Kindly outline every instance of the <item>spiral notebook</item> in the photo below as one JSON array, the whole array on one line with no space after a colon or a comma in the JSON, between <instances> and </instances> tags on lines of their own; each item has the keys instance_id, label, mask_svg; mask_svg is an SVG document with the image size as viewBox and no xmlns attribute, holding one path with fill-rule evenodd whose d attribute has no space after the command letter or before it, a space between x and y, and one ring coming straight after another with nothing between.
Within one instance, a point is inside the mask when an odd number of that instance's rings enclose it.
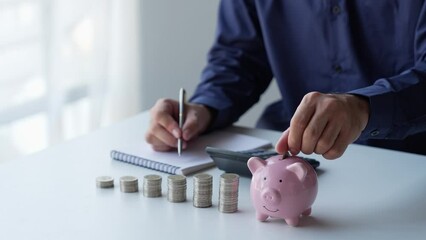
<instances>
[{"instance_id":1,"label":"spiral notebook","mask_svg":"<svg viewBox=\"0 0 426 240\"><path fill-rule=\"evenodd\" d=\"M155 170L172 174L180 174L185 175L193 173L209 167L214 166L214 162L205 151L205 147L208 146L235 151L241 151L254 149L264 147L272 146L271 142L264 139L246 135L224 131L219 131L201 136L188 144L188 148L183 151L179 157L177 151L165 152L159 152L152 150L151 146L142 139L140 143L129 144L121 148L110 151L112 159Z\"/></svg>"}]
</instances>

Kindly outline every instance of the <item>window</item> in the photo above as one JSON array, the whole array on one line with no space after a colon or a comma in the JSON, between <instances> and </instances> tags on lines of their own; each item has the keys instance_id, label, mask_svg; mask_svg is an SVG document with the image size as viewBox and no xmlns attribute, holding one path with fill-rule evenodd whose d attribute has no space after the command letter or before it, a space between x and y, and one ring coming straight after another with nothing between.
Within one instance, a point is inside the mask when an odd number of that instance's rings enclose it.
<instances>
[{"instance_id":1,"label":"window","mask_svg":"<svg viewBox=\"0 0 426 240\"><path fill-rule=\"evenodd\" d=\"M5 159L11 159L40 150L51 144L83 134L99 126L103 122L101 118L110 86L120 82L129 88L136 87L116 76L112 80L109 73L118 64L110 56L113 52L118 52L124 47L138 48L134 45L126 46L125 40L122 45L117 45L113 37L116 24L129 25L128 21L137 21L138 8L131 8L138 0L120 2L116 0L0 0L0 162ZM114 11L112 6L120 6L121 12ZM133 24L134 28L136 32L139 24ZM133 83L139 80L136 74ZM126 39L124 35L118 38ZM133 71L131 68L123 71Z\"/></svg>"}]
</instances>

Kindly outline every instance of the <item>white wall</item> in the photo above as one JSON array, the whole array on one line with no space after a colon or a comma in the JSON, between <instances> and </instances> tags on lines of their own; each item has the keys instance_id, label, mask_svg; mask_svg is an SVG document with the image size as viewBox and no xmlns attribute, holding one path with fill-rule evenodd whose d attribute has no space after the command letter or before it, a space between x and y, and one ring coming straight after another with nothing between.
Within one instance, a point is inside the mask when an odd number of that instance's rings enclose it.
<instances>
[{"instance_id":1,"label":"white wall","mask_svg":"<svg viewBox=\"0 0 426 240\"><path fill-rule=\"evenodd\" d=\"M143 0L142 9L142 81L142 105L143 109L149 109L157 99L162 97L177 98L179 88L184 87L190 95L199 81L201 71L205 65L207 53L212 43L215 33L217 12L219 0ZM238 125L253 126L265 105L279 98L279 94L275 82L268 90L259 103L240 119Z\"/></svg>"}]
</instances>

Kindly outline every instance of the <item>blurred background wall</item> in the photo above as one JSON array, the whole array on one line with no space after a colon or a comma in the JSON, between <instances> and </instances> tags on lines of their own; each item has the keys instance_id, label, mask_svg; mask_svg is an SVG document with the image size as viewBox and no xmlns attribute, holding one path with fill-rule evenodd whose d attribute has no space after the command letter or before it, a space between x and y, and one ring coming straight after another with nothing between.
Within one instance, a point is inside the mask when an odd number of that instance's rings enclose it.
<instances>
[{"instance_id":1,"label":"blurred background wall","mask_svg":"<svg viewBox=\"0 0 426 240\"><path fill-rule=\"evenodd\" d=\"M161 97L176 98L180 87L185 87L190 95L193 91L206 61L206 55L213 41L219 0L5 0L0 0L0 162L11 160L43 149L54 144L83 135L100 127L109 125L148 109ZM253 126L264 105L279 98L276 85L272 84L259 104L241 118L238 125Z\"/></svg>"}]
</instances>

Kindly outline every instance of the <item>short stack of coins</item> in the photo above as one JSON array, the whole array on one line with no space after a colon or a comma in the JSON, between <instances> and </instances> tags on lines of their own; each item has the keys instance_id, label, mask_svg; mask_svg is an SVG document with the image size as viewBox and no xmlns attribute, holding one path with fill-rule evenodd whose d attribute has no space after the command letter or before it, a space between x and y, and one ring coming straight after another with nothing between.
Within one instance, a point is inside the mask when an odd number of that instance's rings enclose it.
<instances>
[{"instance_id":1,"label":"short stack of coins","mask_svg":"<svg viewBox=\"0 0 426 240\"><path fill-rule=\"evenodd\" d=\"M193 203L194 207L200 208L204 208L211 207L212 205L212 192L213 178L211 175L207 174L196 174L193 178L193 182L194 186L193 191Z\"/></svg>"},{"instance_id":2,"label":"short stack of coins","mask_svg":"<svg viewBox=\"0 0 426 240\"><path fill-rule=\"evenodd\" d=\"M143 189L143 195L146 197L154 198L155 197L160 197L162 194L162 189L161 185L162 181L162 177L158 175L152 174L150 175L148 175L144 176Z\"/></svg>"},{"instance_id":3,"label":"short stack of coins","mask_svg":"<svg viewBox=\"0 0 426 240\"><path fill-rule=\"evenodd\" d=\"M138 178L137 178L133 176L122 176L120 179L120 188L121 192L128 193L138 192Z\"/></svg>"},{"instance_id":4,"label":"short stack of coins","mask_svg":"<svg viewBox=\"0 0 426 240\"><path fill-rule=\"evenodd\" d=\"M113 178L109 176L100 176L96 178L96 186L99 188L112 188L114 185L114 178Z\"/></svg>"},{"instance_id":5,"label":"short stack of coins","mask_svg":"<svg viewBox=\"0 0 426 240\"><path fill-rule=\"evenodd\" d=\"M238 209L238 198L239 180L239 176L236 174L229 173L225 173L220 176L219 191L219 205L218 207L220 212L228 213L232 213L237 211Z\"/></svg>"},{"instance_id":6,"label":"short stack of coins","mask_svg":"<svg viewBox=\"0 0 426 240\"><path fill-rule=\"evenodd\" d=\"M181 175L171 175L169 176L168 177L168 191L167 198L169 202L182 202L186 201L186 196L187 184L186 177Z\"/></svg>"}]
</instances>

